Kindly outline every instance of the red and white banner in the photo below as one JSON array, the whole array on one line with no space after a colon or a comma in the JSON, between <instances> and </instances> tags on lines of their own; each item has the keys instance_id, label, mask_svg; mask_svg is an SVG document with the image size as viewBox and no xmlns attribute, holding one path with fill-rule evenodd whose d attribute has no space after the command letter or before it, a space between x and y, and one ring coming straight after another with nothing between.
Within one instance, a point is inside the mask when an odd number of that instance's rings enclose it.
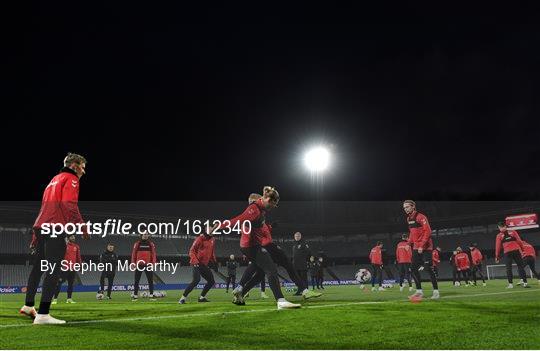
<instances>
[{"instance_id":1,"label":"red and white banner","mask_svg":"<svg viewBox=\"0 0 540 351\"><path fill-rule=\"evenodd\" d=\"M510 216L506 217L505 221L508 228L516 230L523 229L539 228L538 221L538 214L523 214L519 215Z\"/></svg>"}]
</instances>

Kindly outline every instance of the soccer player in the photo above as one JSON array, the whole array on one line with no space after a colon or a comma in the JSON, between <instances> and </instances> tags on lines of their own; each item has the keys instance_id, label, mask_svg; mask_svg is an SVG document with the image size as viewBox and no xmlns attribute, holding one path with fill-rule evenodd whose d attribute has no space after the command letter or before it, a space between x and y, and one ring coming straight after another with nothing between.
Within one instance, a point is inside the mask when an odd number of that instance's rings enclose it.
<instances>
[{"instance_id":1,"label":"soccer player","mask_svg":"<svg viewBox=\"0 0 540 351\"><path fill-rule=\"evenodd\" d=\"M440 258L440 254L441 250L440 247L436 247L432 252L432 267L435 274L436 278L438 278L438 265L439 265L441 261Z\"/></svg>"},{"instance_id":2,"label":"soccer player","mask_svg":"<svg viewBox=\"0 0 540 351\"><path fill-rule=\"evenodd\" d=\"M308 263L308 270L310 275L312 287L313 291L314 290L319 288L317 282L317 275L319 263L318 262L315 258L314 256L311 256Z\"/></svg>"},{"instance_id":3,"label":"soccer player","mask_svg":"<svg viewBox=\"0 0 540 351\"><path fill-rule=\"evenodd\" d=\"M302 239L302 235L299 231L294 234L294 243L292 252L293 264L299 279L303 280L305 286L308 286L307 269L307 265L308 259L311 255L310 249L308 244ZM295 295L300 296L302 292L298 289Z\"/></svg>"},{"instance_id":4,"label":"soccer player","mask_svg":"<svg viewBox=\"0 0 540 351\"><path fill-rule=\"evenodd\" d=\"M477 276L475 275L479 274L480 278L482 279L483 285L484 286L486 286L486 284L482 270L482 262L484 258L482 253L481 252L477 247L477 243L472 243L469 248L470 252L470 257L472 265L472 276L474 284L475 285L477 285Z\"/></svg>"},{"instance_id":5,"label":"soccer player","mask_svg":"<svg viewBox=\"0 0 540 351\"><path fill-rule=\"evenodd\" d=\"M496 264L500 262L500 257L501 245L505 256L505 260L508 283L507 289L513 288L512 260L516 263L520 277L523 282L523 287L528 288L527 279L521 253L524 250L523 243L517 231L507 229L506 224L507 223L501 222L498 224L499 232L496 237L495 260Z\"/></svg>"},{"instance_id":6,"label":"soccer player","mask_svg":"<svg viewBox=\"0 0 540 351\"><path fill-rule=\"evenodd\" d=\"M68 269L61 272L60 277L54 297L51 304L56 304L58 296L60 292L62 284L67 280L68 284L67 295L67 299L66 303L76 303L72 300L73 286L76 274L73 267L74 264L81 264L82 262L79 245L75 243L76 239L74 234L72 234L67 237L68 241L66 246L66 250L64 258L65 263L69 265Z\"/></svg>"},{"instance_id":7,"label":"soccer player","mask_svg":"<svg viewBox=\"0 0 540 351\"><path fill-rule=\"evenodd\" d=\"M280 247L273 242L272 237L272 226L264 222L265 217L263 211L262 225L252 221L252 236L256 245L260 245L269 255L274 264L285 268L290 278L297 286L302 296L306 299L315 297L319 297L323 294L308 290L307 282L302 281L298 276L291 261ZM271 278L267 273L252 260L251 264L246 269L238 285L233 292L235 296L232 302L240 306L244 304L243 297L246 296L253 287L262 282L262 281L267 274L269 284L273 292ZM264 209L263 204L264 197L257 194L251 194L248 200L250 206L256 205L257 210ZM247 210L241 215L230 221L232 225L239 222L244 224L247 219L240 219L248 212L249 206ZM251 238L243 233L241 240L241 247L243 238L245 244ZM273 187L264 187L263 194L273 190L277 193ZM260 225L261 231L253 230L253 229ZM260 297L265 298L266 294L263 290ZM276 278L277 276L277 266L276 268ZM237 297L242 294L241 298ZM261 235L253 235L259 233Z\"/></svg>"},{"instance_id":8,"label":"soccer player","mask_svg":"<svg viewBox=\"0 0 540 351\"><path fill-rule=\"evenodd\" d=\"M317 278L317 287L324 290L325 289L323 285L324 279L324 259L323 257L319 257L318 259L318 263Z\"/></svg>"},{"instance_id":9,"label":"soccer player","mask_svg":"<svg viewBox=\"0 0 540 351\"><path fill-rule=\"evenodd\" d=\"M431 229L427 217L423 214L417 211L415 202L411 200L406 200L403 204L403 208L407 216L407 220L409 228L409 243L413 245L413 254L411 270L416 286L416 292L410 297L413 299L421 299L423 295L421 284L420 268L425 268L428 272L430 276L433 289L432 299L438 299L440 296L437 279L432 268L432 253L433 245L431 237Z\"/></svg>"},{"instance_id":10,"label":"soccer player","mask_svg":"<svg viewBox=\"0 0 540 351\"><path fill-rule=\"evenodd\" d=\"M469 259L469 255L465 252L464 253L462 249L463 248L460 247L456 248L456 253L454 257L455 264L458 272L462 274L466 283L466 286L468 286L470 282L470 271L471 263Z\"/></svg>"},{"instance_id":11,"label":"soccer player","mask_svg":"<svg viewBox=\"0 0 540 351\"><path fill-rule=\"evenodd\" d=\"M248 268L246 270L244 274L248 277L250 277L247 284L243 286L243 298L246 299L249 297L249 292L252 288L251 285L256 284L255 280L251 280L254 276L257 271L257 267L249 262ZM260 273L260 277L257 277L257 282L259 282L260 291L260 295L262 299L267 299L269 298L265 291L266 291L266 277L264 271ZM250 285L249 289L245 289L248 284Z\"/></svg>"},{"instance_id":12,"label":"soccer player","mask_svg":"<svg viewBox=\"0 0 540 351\"><path fill-rule=\"evenodd\" d=\"M393 280L394 276L390 267L390 258L387 253L386 247L382 246L381 249L382 263L383 261L382 268L388 279Z\"/></svg>"},{"instance_id":13,"label":"soccer player","mask_svg":"<svg viewBox=\"0 0 540 351\"><path fill-rule=\"evenodd\" d=\"M104 294L104 285L105 279L106 277L108 282L107 289L107 299L111 299L111 295L115 274L117 268L118 260L117 254L114 252L115 247L113 243L108 243L106 249L100 256L100 263L105 264L105 269L101 272L100 281L100 289L99 294Z\"/></svg>"},{"instance_id":14,"label":"soccer player","mask_svg":"<svg viewBox=\"0 0 540 351\"><path fill-rule=\"evenodd\" d=\"M32 254L33 267L28 278L26 297L24 306L20 309L20 313L34 318L34 324L62 324L66 322L55 318L49 315L51 302L57 287L61 263L66 251L65 233L54 237L50 234L42 233L42 225L54 223L62 224L73 223L84 223L78 207L79 187L81 177L85 174L86 160L82 155L70 153L64 158L64 165L59 174L54 177L44 190L40 212L33 226L33 235L30 250ZM44 259L55 268L47 271L43 282L41 300L37 313L34 306L36 292L43 273L40 263ZM88 233L83 227L83 235L86 239Z\"/></svg>"},{"instance_id":15,"label":"soccer player","mask_svg":"<svg viewBox=\"0 0 540 351\"><path fill-rule=\"evenodd\" d=\"M536 251L534 247L526 241L522 241L523 243L522 258L524 263L524 267L528 265L532 273L536 278L537 280L540 285L540 281L539 274L535 269Z\"/></svg>"},{"instance_id":16,"label":"soccer player","mask_svg":"<svg viewBox=\"0 0 540 351\"><path fill-rule=\"evenodd\" d=\"M408 241L408 235L403 233L402 240L397 244L396 251L396 261L398 268L399 272L399 276L400 292L403 291L403 283L406 277L409 285L409 291L412 291L412 287L411 274L410 270L412 258L412 250L411 246Z\"/></svg>"},{"instance_id":17,"label":"soccer player","mask_svg":"<svg viewBox=\"0 0 540 351\"><path fill-rule=\"evenodd\" d=\"M267 276L263 275L260 282L260 294L261 298L266 299L268 299L269 298L267 294L265 293L266 289L266 277Z\"/></svg>"},{"instance_id":18,"label":"soccer player","mask_svg":"<svg viewBox=\"0 0 540 351\"><path fill-rule=\"evenodd\" d=\"M190 261L190 265L192 266L193 278L191 282L184 291L179 301L180 304L186 304L186 299L189 294L197 285L201 281L201 276L207 281L198 300L199 303L209 302L206 296L215 283L214 277L209 265L217 262L214 249L215 244L214 241L214 237L210 234L205 233L198 236L193 243L189 251Z\"/></svg>"},{"instance_id":19,"label":"soccer player","mask_svg":"<svg viewBox=\"0 0 540 351\"><path fill-rule=\"evenodd\" d=\"M212 233L217 229L221 229L227 227L232 228L239 223L242 230L240 242L240 247L241 251L252 263L257 273L264 272L267 276L269 285L276 300L278 309L285 309L300 308L301 304L295 304L288 301L284 298L279 281L276 264L268 251L263 246L267 245L272 242L272 227L265 222L266 212L270 211L276 207L280 199L279 194L273 187L266 186L263 190L263 196L248 205L244 212L238 216L228 221L224 221L220 226L216 225L208 233ZM238 285L233 291L233 303L240 305L244 305L243 292L243 286L250 280L257 281L253 286L260 282L261 274L255 274L255 276L248 276L244 273L242 278ZM245 225L249 222L252 225Z\"/></svg>"},{"instance_id":20,"label":"soccer player","mask_svg":"<svg viewBox=\"0 0 540 351\"><path fill-rule=\"evenodd\" d=\"M236 284L236 272L238 265L233 254L231 254L228 261L226 265L228 274L227 276L226 285L226 293L228 293L229 287L230 283L231 285L233 290Z\"/></svg>"},{"instance_id":21,"label":"soccer player","mask_svg":"<svg viewBox=\"0 0 540 351\"><path fill-rule=\"evenodd\" d=\"M146 266L149 264L153 264L157 262L156 247L154 243L147 232L143 232L140 236L140 239L135 242L132 250L131 263L137 265L137 269L135 271L134 292L132 296L132 301L138 301L139 284L142 273L144 270L149 286L149 297L151 301L154 301L153 290L154 292L153 271Z\"/></svg>"},{"instance_id":22,"label":"soccer player","mask_svg":"<svg viewBox=\"0 0 540 351\"><path fill-rule=\"evenodd\" d=\"M383 266L382 255L381 250L383 246L382 242L378 241L375 247L372 248L370 252L369 257L372 269L372 278L371 283L372 287L372 291L376 291L375 284L376 279L379 286L377 290L382 291L386 290L382 287L382 272Z\"/></svg>"}]
</instances>

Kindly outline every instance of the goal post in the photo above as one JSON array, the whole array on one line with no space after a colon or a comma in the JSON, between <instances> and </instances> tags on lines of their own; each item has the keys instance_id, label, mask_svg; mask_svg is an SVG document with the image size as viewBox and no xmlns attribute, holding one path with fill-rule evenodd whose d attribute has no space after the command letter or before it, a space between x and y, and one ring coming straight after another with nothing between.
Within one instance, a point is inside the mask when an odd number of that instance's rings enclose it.
<instances>
[{"instance_id":1,"label":"goal post","mask_svg":"<svg viewBox=\"0 0 540 351\"><path fill-rule=\"evenodd\" d=\"M493 265L488 265L486 266L487 274L487 279L490 280L500 278L506 278L506 265L504 264L497 264ZM512 269L513 275L519 277L519 273L516 264L512 264ZM532 271L529 266L525 269L526 273L528 269L529 275L531 279L534 278Z\"/></svg>"}]
</instances>

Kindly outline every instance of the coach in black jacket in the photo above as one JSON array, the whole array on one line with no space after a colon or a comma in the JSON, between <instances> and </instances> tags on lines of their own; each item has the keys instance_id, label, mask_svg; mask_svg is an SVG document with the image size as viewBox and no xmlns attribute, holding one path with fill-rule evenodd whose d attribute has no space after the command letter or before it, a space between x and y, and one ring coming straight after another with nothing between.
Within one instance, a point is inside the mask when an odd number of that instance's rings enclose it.
<instances>
[{"instance_id":1,"label":"coach in black jacket","mask_svg":"<svg viewBox=\"0 0 540 351\"><path fill-rule=\"evenodd\" d=\"M229 287L230 283L232 287L234 290L236 283L236 272L238 265L233 254L231 254L226 264L227 268L226 292L227 294L229 289Z\"/></svg>"},{"instance_id":2,"label":"coach in black jacket","mask_svg":"<svg viewBox=\"0 0 540 351\"><path fill-rule=\"evenodd\" d=\"M107 298L111 300L111 293L114 279L116 270L117 269L118 259L117 255L114 251L114 244L108 243L106 249L100 256L100 263L105 264L105 270L101 271L100 284L100 289L99 293L103 294L105 277L108 281L107 294Z\"/></svg>"},{"instance_id":3,"label":"coach in black jacket","mask_svg":"<svg viewBox=\"0 0 540 351\"><path fill-rule=\"evenodd\" d=\"M292 257L293 255L293 265L300 279L302 279L308 287L308 279L307 274L308 268L307 266L309 257L311 256L311 252L308 244L302 240L302 235L299 231L294 234L294 243ZM296 295L301 295L301 292L297 291Z\"/></svg>"}]
</instances>

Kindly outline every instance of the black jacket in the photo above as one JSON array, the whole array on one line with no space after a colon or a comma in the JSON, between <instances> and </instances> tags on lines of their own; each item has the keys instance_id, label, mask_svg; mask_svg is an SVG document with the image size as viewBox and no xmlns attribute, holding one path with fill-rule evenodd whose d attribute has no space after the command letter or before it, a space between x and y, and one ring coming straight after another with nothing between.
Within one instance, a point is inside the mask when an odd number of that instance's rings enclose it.
<instances>
[{"instance_id":1,"label":"black jacket","mask_svg":"<svg viewBox=\"0 0 540 351\"><path fill-rule=\"evenodd\" d=\"M105 271L108 272L115 272L117 268L118 260L117 254L113 251L113 252L106 250L100 255L100 263L105 263L103 264L110 263L112 266L112 270L107 266L105 266Z\"/></svg>"},{"instance_id":2,"label":"black jacket","mask_svg":"<svg viewBox=\"0 0 540 351\"><path fill-rule=\"evenodd\" d=\"M311 251L310 250L309 245L302 240L298 241L294 241L293 250L293 265L296 270L307 270L307 266L308 260L311 255Z\"/></svg>"},{"instance_id":3,"label":"black jacket","mask_svg":"<svg viewBox=\"0 0 540 351\"><path fill-rule=\"evenodd\" d=\"M307 267L309 272L311 276L317 276L320 267L320 263L318 261L314 261L314 262L309 261L307 264Z\"/></svg>"},{"instance_id":4,"label":"black jacket","mask_svg":"<svg viewBox=\"0 0 540 351\"><path fill-rule=\"evenodd\" d=\"M237 262L235 261L228 260L226 264L227 268L228 275L231 276L236 275L236 270L238 266Z\"/></svg>"},{"instance_id":5,"label":"black jacket","mask_svg":"<svg viewBox=\"0 0 540 351\"><path fill-rule=\"evenodd\" d=\"M385 247L383 245L383 248L381 250L382 261L384 266L388 266L390 263L390 262L389 258L388 253Z\"/></svg>"}]
</instances>

